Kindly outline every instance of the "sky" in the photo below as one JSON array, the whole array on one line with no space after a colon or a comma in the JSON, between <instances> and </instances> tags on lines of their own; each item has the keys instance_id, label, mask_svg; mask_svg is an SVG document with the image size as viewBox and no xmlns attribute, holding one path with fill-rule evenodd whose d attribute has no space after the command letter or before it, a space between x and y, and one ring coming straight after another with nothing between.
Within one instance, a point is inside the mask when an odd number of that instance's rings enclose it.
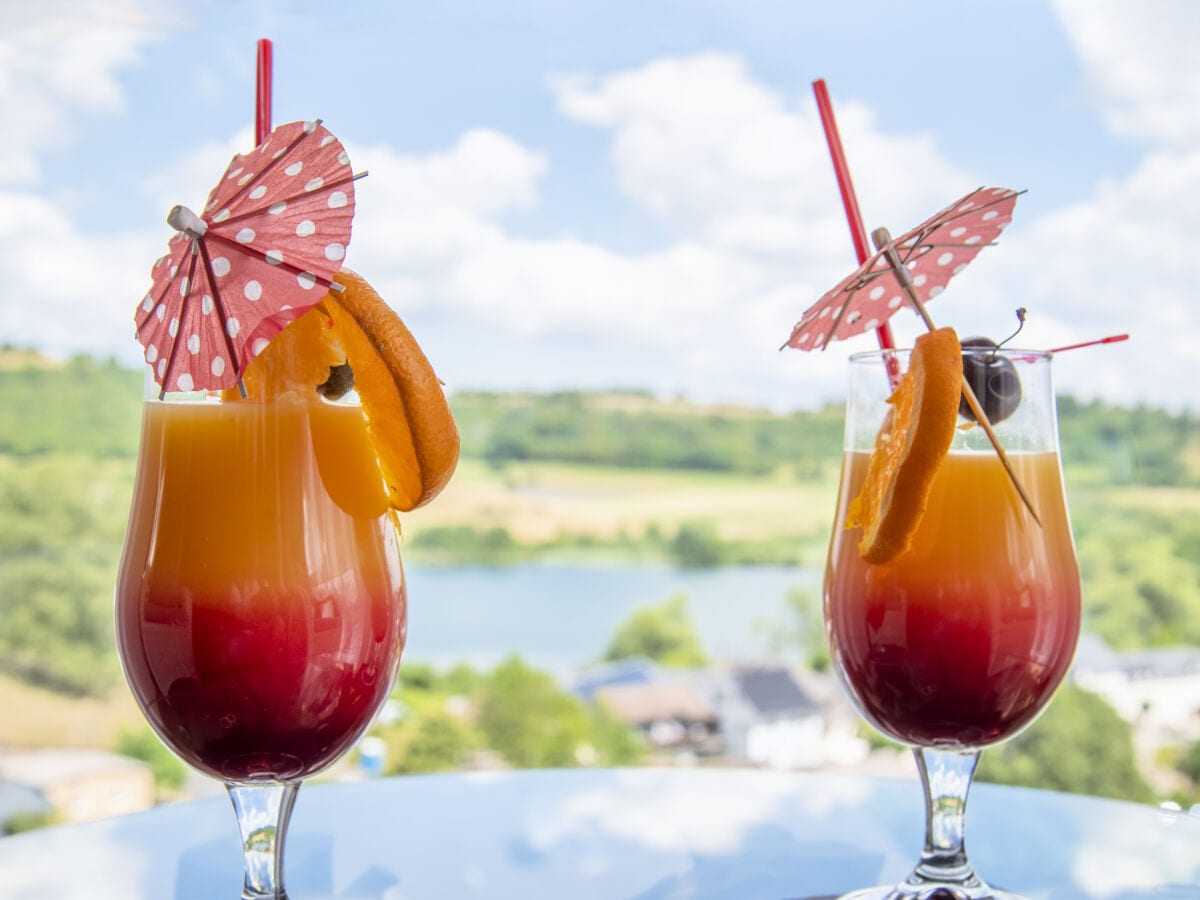
<instances>
[{"instance_id":1,"label":"sky","mask_svg":"<svg viewBox=\"0 0 1200 900\"><path fill-rule=\"evenodd\" d=\"M834 345L823 353L778 350L805 309L857 265L811 89L816 78L828 84L867 229L906 230L983 184L1023 190L1012 225L929 306L938 324L999 340L1014 330L1018 306L1029 312L1018 346L1045 349L1124 332L1130 341L1058 355L1057 388L1082 399L1200 411L1200 77L1200 4L1185 0L1048 0L819 3L794 0L527 0L419 3L298 0L0 0L0 114L8 126L0 146L0 341L60 356L85 353L140 365L132 318L172 232L164 216L178 202L199 210L233 155L253 146L255 41L274 41L273 122L322 118L367 177L357 183L356 217L345 263L374 284L413 330L449 391L633 389L709 403L738 403L781 410L809 408L844 397L847 353L873 349L871 334ZM920 333L916 316L903 309L892 321L901 344Z\"/></svg>"}]
</instances>

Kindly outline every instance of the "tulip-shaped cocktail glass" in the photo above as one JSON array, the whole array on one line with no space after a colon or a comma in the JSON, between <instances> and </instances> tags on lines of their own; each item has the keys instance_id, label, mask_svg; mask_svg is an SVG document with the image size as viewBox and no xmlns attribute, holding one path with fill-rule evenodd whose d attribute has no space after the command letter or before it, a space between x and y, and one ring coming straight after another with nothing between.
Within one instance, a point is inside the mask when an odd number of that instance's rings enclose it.
<instances>
[{"instance_id":1,"label":"tulip-shaped cocktail glass","mask_svg":"<svg viewBox=\"0 0 1200 900\"><path fill-rule=\"evenodd\" d=\"M364 731L390 692L405 633L405 591L396 535L361 409L356 403L331 403L312 392L248 400L173 394L160 401L156 387L145 405L136 486L116 594L118 646L126 677L145 716L163 741L189 765L226 783L241 829L245 860L244 898L283 897L283 845L288 819L300 781L338 760Z\"/></svg>"},{"instance_id":2,"label":"tulip-shaped cocktail glass","mask_svg":"<svg viewBox=\"0 0 1200 900\"><path fill-rule=\"evenodd\" d=\"M1002 898L1012 896L989 887L973 870L964 847L963 826L967 795L981 749L1016 735L1041 713L1069 668L1080 624L1080 584L1063 487L1048 353L964 348L967 370L982 376L975 389L993 421L995 432L1041 523L1034 519L981 427L961 417L950 449L932 481L927 506L913 534L911 547L889 562L871 565L860 556L860 529L845 527L848 509L864 480L869 457L889 410L890 372L907 370L909 354L900 350L865 353L851 357L842 479L825 580L824 609L833 662L859 712L881 733L914 749L926 796L925 847L913 872L899 885L854 892L849 898Z\"/></svg>"}]
</instances>

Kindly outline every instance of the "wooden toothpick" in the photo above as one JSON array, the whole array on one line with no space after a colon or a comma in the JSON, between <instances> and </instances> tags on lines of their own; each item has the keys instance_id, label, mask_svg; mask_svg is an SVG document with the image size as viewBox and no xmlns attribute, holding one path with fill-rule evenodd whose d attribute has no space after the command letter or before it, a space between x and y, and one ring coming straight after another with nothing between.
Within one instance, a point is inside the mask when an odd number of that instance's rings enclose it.
<instances>
[{"instance_id":1,"label":"wooden toothpick","mask_svg":"<svg viewBox=\"0 0 1200 900\"><path fill-rule=\"evenodd\" d=\"M877 250L883 253L903 290L929 331L934 331L936 327L923 302L916 291L911 275L899 257L887 228L880 227L871 232L871 238ZM977 421L983 429L996 452L1011 482L1038 526L1042 524L1030 497L1027 493L1001 444L989 419L970 385L964 377L962 381L962 394Z\"/></svg>"}]
</instances>

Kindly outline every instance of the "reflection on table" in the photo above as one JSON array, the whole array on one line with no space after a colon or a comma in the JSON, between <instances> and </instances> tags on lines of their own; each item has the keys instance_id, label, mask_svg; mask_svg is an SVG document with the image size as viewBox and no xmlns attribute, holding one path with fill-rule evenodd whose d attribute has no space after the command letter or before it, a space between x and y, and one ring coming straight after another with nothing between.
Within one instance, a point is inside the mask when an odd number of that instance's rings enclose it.
<instances>
[{"instance_id":1,"label":"reflection on table","mask_svg":"<svg viewBox=\"0 0 1200 900\"><path fill-rule=\"evenodd\" d=\"M389 900L428 898L592 898L642 900L815 898L904 877L921 849L923 811L918 782L820 774L790 774L730 769L630 769L541 771L403 777L351 784L309 785L302 789L290 831L286 864L290 898L375 898ZM978 871L990 882L1038 900L1200 898L1200 816L1099 799L979 784L972 791L967 843ZM232 811L224 798L213 798L82 825L60 826L0 840L0 898L181 899L237 898L242 866Z\"/></svg>"}]
</instances>

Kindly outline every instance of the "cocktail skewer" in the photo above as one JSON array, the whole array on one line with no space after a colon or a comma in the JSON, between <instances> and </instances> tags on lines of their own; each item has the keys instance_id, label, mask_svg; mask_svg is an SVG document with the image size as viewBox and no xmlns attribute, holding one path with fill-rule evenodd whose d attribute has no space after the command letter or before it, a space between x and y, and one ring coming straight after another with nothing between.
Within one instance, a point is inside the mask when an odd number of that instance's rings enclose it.
<instances>
[{"instance_id":1,"label":"cocktail skewer","mask_svg":"<svg viewBox=\"0 0 1200 900\"><path fill-rule=\"evenodd\" d=\"M929 331L936 331L936 326L914 286L912 277L900 259L887 228L881 227L872 231L871 238L877 250L883 253L906 296L920 316ZM1041 521L1031 500L1013 467L983 408L965 377L962 382L962 393L972 413L985 432L997 454L1011 482L1033 518L1041 526Z\"/></svg>"}]
</instances>

